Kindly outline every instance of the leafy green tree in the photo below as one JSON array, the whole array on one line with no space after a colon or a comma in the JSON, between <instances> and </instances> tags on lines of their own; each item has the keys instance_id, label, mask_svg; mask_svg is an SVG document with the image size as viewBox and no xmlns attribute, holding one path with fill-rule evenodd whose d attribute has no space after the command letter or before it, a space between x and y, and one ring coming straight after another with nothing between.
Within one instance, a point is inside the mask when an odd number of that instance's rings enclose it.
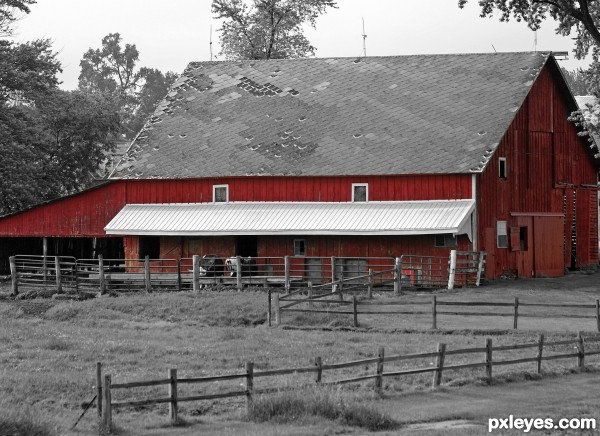
<instances>
[{"instance_id":1,"label":"leafy green tree","mask_svg":"<svg viewBox=\"0 0 600 436\"><path fill-rule=\"evenodd\" d=\"M221 54L227 59L267 59L298 58L314 55L315 49L305 37L302 26L307 22L314 28L318 17L326 12L327 8L337 8L336 0L253 0L251 7L243 0L212 0L212 12L220 19L224 19L220 37L222 50Z\"/></svg>"},{"instance_id":2,"label":"leafy green tree","mask_svg":"<svg viewBox=\"0 0 600 436\"><path fill-rule=\"evenodd\" d=\"M152 113L157 104L165 95L176 77L174 73L169 72L165 75L158 70L144 67L138 69L139 53L135 44L127 44L123 47L121 43L122 39L119 33L110 33L102 39L102 45L100 49L90 49L85 53L80 63L81 71L79 78L79 89L88 92L102 94L113 103L120 113L122 121L123 134L130 139L142 128L145 119Z\"/></svg>"}]
</instances>

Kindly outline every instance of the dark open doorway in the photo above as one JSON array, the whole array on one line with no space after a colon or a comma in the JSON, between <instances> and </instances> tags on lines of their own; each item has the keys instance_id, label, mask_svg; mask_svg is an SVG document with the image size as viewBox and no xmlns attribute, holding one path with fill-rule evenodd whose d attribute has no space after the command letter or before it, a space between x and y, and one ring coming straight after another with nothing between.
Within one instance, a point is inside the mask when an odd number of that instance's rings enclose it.
<instances>
[{"instance_id":1,"label":"dark open doorway","mask_svg":"<svg viewBox=\"0 0 600 436\"><path fill-rule=\"evenodd\" d=\"M247 257L258 257L258 240L256 236L238 236L236 239L236 256Z\"/></svg>"}]
</instances>

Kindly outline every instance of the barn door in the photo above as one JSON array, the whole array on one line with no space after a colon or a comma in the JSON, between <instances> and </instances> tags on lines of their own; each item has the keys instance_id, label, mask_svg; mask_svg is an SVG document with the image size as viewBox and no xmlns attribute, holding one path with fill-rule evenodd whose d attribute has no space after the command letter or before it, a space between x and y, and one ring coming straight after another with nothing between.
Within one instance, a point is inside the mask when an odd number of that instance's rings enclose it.
<instances>
[{"instance_id":1,"label":"barn door","mask_svg":"<svg viewBox=\"0 0 600 436\"><path fill-rule=\"evenodd\" d=\"M529 216L518 216L515 221L515 225L511 227L511 250L515 252L518 275L518 277L530 277L534 275L534 255L533 242L534 238L533 231L533 218Z\"/></svg>"},{"instance_id":2,"label":"barn door","mask_svg":"<svg viewBox=\"0 0 600 436\"><path fill-rule=\"evenodd\" d=\"M533 238L534 246L534 272L536 277L551 277L562 276L564 273L564 228L563 217L559 216L535 216L533 219L533 228L534 234Z\"/></svg>"}]
</instances>

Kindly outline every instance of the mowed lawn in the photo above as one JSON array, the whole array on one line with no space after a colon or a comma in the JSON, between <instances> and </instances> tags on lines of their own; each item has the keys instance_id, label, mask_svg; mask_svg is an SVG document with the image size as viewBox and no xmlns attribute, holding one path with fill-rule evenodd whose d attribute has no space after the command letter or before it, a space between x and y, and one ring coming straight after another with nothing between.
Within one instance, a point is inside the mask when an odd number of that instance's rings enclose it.
<instances>
[{"instance_id":1,"label":"mowed lawn","mask_svg":"<svg viewBox=\"0 0 600 436\"><path fill-rule=\"evenodd\" d=\"M487 337L492 337L495 345L533 342L542 331L549 340L572 338L578 330L595 332L595 319L575 320L566 318L519 320L521 330L513 331L511 317L439 317L437 330L430 330L430 319L426 316L411 319L407 315L365 316L357 330L351 328L351 316L335 317L286 314L283 320L288 327L270 328L266 326L267 293L263 291L225 292L131 294L76 302L43 299L0 302L0 407L8 413L25 415L44 423L58 434L97 434L95 408L89 411L73 431L69 430L82 412L81 405L95 396L95 362L102 362L105 372L112 375L113 383L166 377L168 368L178 368L179 377L240 373L246 361L253 361L256 370L309 366L318 355L326 363L344 362L374 356L380 346L389 355L434 351L441 341L451 349L483 346ZM180 413L188 425L175 428L169 428L166 405L115 411L113 419L121 434L328 434L341 431L365 433L336 423L319 420L291 425L257 424L244 421L245 404L241 399L180 403ZM576 274L565 278L498 282L480 288L436 292L438 299L510 301L517 295L521 301L555 302L587 304L600 298L599 275ZM421 414L400 413L391 405L405 400L428 402L429 394L430 374L384 379L383 400L374 396L371 381L345 387L343 392L353 401L374 405L405 424L459 418L459 409ZM444 373L442 393L451 396L468 388L493 397L494 387L482 386L483 368ZM506 380L531 378L535 370L535 363L494 368L501 389ZM570 373L576 365L576 359L544 361L545 378L540 383L552 385L555 375ZM313 373L288 377L256 379L255 388L311 383ZM114 393L114 399L158 397L166 396L166 386ZM203 386L188 386L186 395L240 389L239 381ZM323 372L323 382L375 372L372 365L338 372ZM586 391L581 389L582 402L568 416L589 415ZM412 363L399 363L384 370L433 365L431 358ZM480 359L484 356L452 356L451 364ZM404 295L404 299L431 298L431 291ZM600 365L600 356L587 359L587 365ZM528 355L535 356L535 350L522 350ZM552 413L560 413L560 406L554 405ZM515 411L528 412L515 405Z\"/></svg>"}]
</instances>

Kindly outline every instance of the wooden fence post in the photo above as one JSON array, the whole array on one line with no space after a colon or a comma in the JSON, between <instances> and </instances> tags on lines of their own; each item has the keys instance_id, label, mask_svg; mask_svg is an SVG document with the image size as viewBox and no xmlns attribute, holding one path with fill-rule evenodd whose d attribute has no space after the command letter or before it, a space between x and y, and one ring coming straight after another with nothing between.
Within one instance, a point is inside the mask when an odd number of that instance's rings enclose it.
<instances>
[{"instance_id":1,"label":"wooden fence post","mask_svg":"<svg viewBox=\"0 0 600 436\"><path fill-rule=\"evenodd\" d=\"M395 259L394 268L394 295L396 296L400 295L402 288L402 271L401 258L396 257Z\"/></svg>"},{"instance_id":2,"label":"wooden fence post","mask_svg":"<svg viewBox=\"0 0 600 436\"><path fill-rule=\"evenodd\" d=\"M111 395L111 375L105 375L104 378L103 396L103 400L102 421L105 428L109 434L112 430L112 418Z\"/></svg>"},{"instance_id":3,"label":"wooden fence post","mask_svg":"<svg viewBox=\"0 0 600 436\"><path fill-rule=\"evenodd\" d=\"M290 256L285 256L284 259L284 282L285 292L288 293L290 292L291 281L290 274L291 265L290 264Z\"/></svg>"},{"instance_id":4,"label":"wooden fence post","mask_svg":"<svg viewBox=\"0 0 600 436\"><path fill-rule=\"evenodd\" d=\"M337 286L333 283L336 281L336 258L335 256L331 256L331 275L332 289L332 293L335 292L335 286Z\"/></svg>"},{"instance_id":5,"label":"wooden fence post","mask_svg":"<svg viewBox=\"0 0 600 436\"><path fill-rule=\"evenodd\" d=\"M96 369L96 378L97 378L96 382L97 394L96 398L97 404L97 409L98 418L102 418L102 406L103 400L102 391L103 393L102 386L102 366L101 362L97 362Z\"/></svg>"},{"instance_id":6,"label":"wooden fence post","mask_svg":"<svg viewBox=\"0 0 600 436\"><path fill-rule=\"evenodd\" d=\"M236 256L236 283L237 291L242 291L243 286L242 283L242 265L241 258L240 256Z\"/></svg>"},{"instance_id":7,"label":"wooden fence post","mask_svg":"<svg viewBox=\"0 0 600 436\"><path fill-rule=\"evenodd\" d=\"M437 300L435 295L433 295L432 298L432 329L437 329Z\"/></svg>"},{"instance_id":8,"label":"wooden fence post","mask_svg":"<svg viewBox=\"0 0 600 436\"><path fill-rule=\"evenodd\" d=\"M169 398L170 396L169 411L170 419L172 424L176 424L178 422L177 387L177 369L173 368L168 370L168 376L170 381L169 386Z\"/></svg>"},{"instance_id":9,"label":"wooden fence post","mask_svg":"<svg viewBox=\"0 0 600 436\"><path fill-rule=\"evenodd\" d=\"M383 382L384 358L384 349L382 346L378 351L377 373L377 377L375 380L375 389L376 393L381 394L382 390Z\"/></svg>"},{"instance_id":10,"label":"wooden fence post","mask_svg":"<svg viewBox=\"0 0 600 436\"><path fill-rule=\"evenodd\" d=\"M600 332L600 300L596 300L596 330Z\"/></svg>"},{"instance_id":11,"label":"wooden fence post","mask_svg":"<svg viewBox=\"0 0 600 436\"><path fill-rule=\"evenodd\" d=\"M43 283L44 287L46 286L47 278L47 265L48 245L48 239L47 237L43 237L42 244L43 242Z\"/></svg>"},{"instance_id":12,"label":"wooden fence post","mask_svg":"<svg viewBox=\"0 0 600 436\"><path fill-rule=\"evenodd\" d=\"M145 289L147 293L151 292L151 279L150 266L149 257L150 256L146 255L144 261L144 269Z\"/></svg>"},{"instance_id":13,"label":"wooden fence post","mask_svg":"<svg viewBox=\"0 0 600 436\"><path fill-rule=\"evenodd\" d=\"M457 256L457 252L456 250L452 250L450 251L449 268L448 284L447 288L451 291L454 287L455 281L456 268Z\"/></svg>"},{"instance_id":14,"label":"wooden fence post","mask_svg":"<svg viewBox=\"0 0 600 436\"><path fill-rule=\"evenodd\" d=\"M316 357L315 360L315 365L317 368L316 378L315 381L317 384L321 383L322 377L322 361L321 357Z\"/></svg>"},{"instance_id":15,"label":"wooden fence post","mask_svg":"<svg viewBox=\"0 0 600 436\"><path fill-rule=\"evenodd\" d=\"M275 313L275 326L279 326L281 321L280 316L280 308L279 295L277 291L273 297L273 306Z\"/></svg>"},{"instance_id":16,"label":"wooden fence post","mask_svg":"<svg viewBox=\"0 0 600 436\"><path fill-rule=\"evenodd\" d=\"M493 350L492 343L492 339L487 337L486 342L486 375L488 383L489 384L493 383L492 382L492 366L493 356L492 354Z\"/></svg>"},{"instance_id":17,"label":"wooden fence post","mask_svg":"<svg viewBox=\"0 0 600 436\"><path fill-rule=\"evenodd\" d=\"M9 259L10 268L11 276L12 292L12 296L14 296L18 295L18 276L15 256L10 256Z\"/></svg>"},{"instance_id":18,"label":"wooden fence post","mask_svg":"<svg viewBox=\"0 0 600 436\"><path fill-rule=\"evenodd\" d=\"M192 258L192 264L193 262L192 268L193 290L195 292L199 292L200 288L199 281L200 272L199 271L199 262L200 256L198 255L193 255Z\"/></svg>"},{"instance_id":19,"label":"wooden fence post","mask_svg":"<svg viewBox=\"0 0 600 436\"><path fill-rule=\"evenodd\" d=\"M55 256L55 277L56 281L57 293L62 293L62 282L60 256Z\"/></svg>"},{"instance_id":20,"label":"wooden fence post","mask_svg":"<svg viewBox=\"0 0 600 436\"><path fill-rule=\"evenodd\" d=\"M311 300L312 299L314 294L313 291L313 285L312 281L310 281L307 283L308 287L307 296L309 300ZM308 303L308 307L311 308L314 306L312 301L310 301Z\"/></svg>"},{"instance_id":21,"label":"wooden fence post","mask_svg":"<svg viewBox=\"0 0 600 436\"><path fill-rule=\"evenodd\" d=\"M268 291L267 296L268 294L268 307L267 316L268 326L271 327L272 325L272 291L269 287Z\"/></svg>"},{"instance_id":22,"label":"wooden fence post","mask_svg":"<svg viewBox=\"0 0 600 436\"><path fill-rule=\"evenodd\" d=\"M367 297L370 299L374 298L373 297L373 283L374 285L373 270L371 269L369 269L368 283L367 292Z\"/></svg>"},{"instance_id":23,"label":"wooden fence post","mask_svg":"<svg viewBox=\"0 0 600 436\"><path fill-rule=\"evenodd\" d=\"M181 258L178 258L176 262L177 272L177 283L178 291L181 292L182 290L182 285L181 266Z\"/></svg>"},{"instance_id":24,"label":"wooden fence post","mask_svg":"<svg viewBox=\"0 0 600 436\"><path fill-rule=\"evenodd\" d=\"M100 293L103 296L106 292L106 283L104 269L104 262L103 255L99 255L98 258L99 283Z\"/></svg>"},{"instance_id":25,"label":"wooden fence post","mask_svg":"<svg viewBox=\"0 0 600 436\"><path fill-rule=\"evenodd\" d=\"M514 306L513 328L513 329L517 329L518 327L518 315L519 301L518 297L515 297Z\"/></svg>"},{"instance_id":26,"label":"wooden fence post","mask_svg":"<svg viewBox=\"0 0 600 436\"><path fill-rule=\"evenodd\" d=\"M543 333L539 335L538 344L537 365L537 373L541 375L542 369L543 352L544 342L544 335Z\"/></svg>"},{"instance_id":27,"label":"wooden fence post","mask_svg":"<svg viewBox=\"0 0 600 436\"><path fill-rule=\"evenodd\" d=\"M579 371L580 371L584 370L585 364L585 352L584 343L583 332L579 330L578 335L578 342L577 346L578 350L578 367Z\"/></svg>"},{"instance_id":28,"label":"wooden fence post","mask_svg":"<svg viewBox=\"0 0 600 436\"><path fill-rule=\"evenodd\" d=\"M352 299L353 305L353 321L354 327L358 327L358 318L357 303L357 299L355 295L353 295L353 301Z\"/></svg>"},{"instance_id":29,"label":"wooden fence post","mask_svg":"<svg viewBox=\"0 0 600 436\"><path fill-rule=\"evenodd\" d=\"M253 380L253 362L246 362L245 366L246 370L246 389L247 409L247 413L250 414L252 409L252 402Z\"/></svg>"},{"instance_id":30,"label":"wooden fence post","mask_svg":"<svg viewBox=\"0 0 600 436\"><path fill-rule=\"evenodd\" d=\"M438 343L436 362L436 370L433 377L432 384L432 389L437 388L441 383L442 376L444 363L445 359L446 344L442 343Z\"/></svg>"}]
</instances>

